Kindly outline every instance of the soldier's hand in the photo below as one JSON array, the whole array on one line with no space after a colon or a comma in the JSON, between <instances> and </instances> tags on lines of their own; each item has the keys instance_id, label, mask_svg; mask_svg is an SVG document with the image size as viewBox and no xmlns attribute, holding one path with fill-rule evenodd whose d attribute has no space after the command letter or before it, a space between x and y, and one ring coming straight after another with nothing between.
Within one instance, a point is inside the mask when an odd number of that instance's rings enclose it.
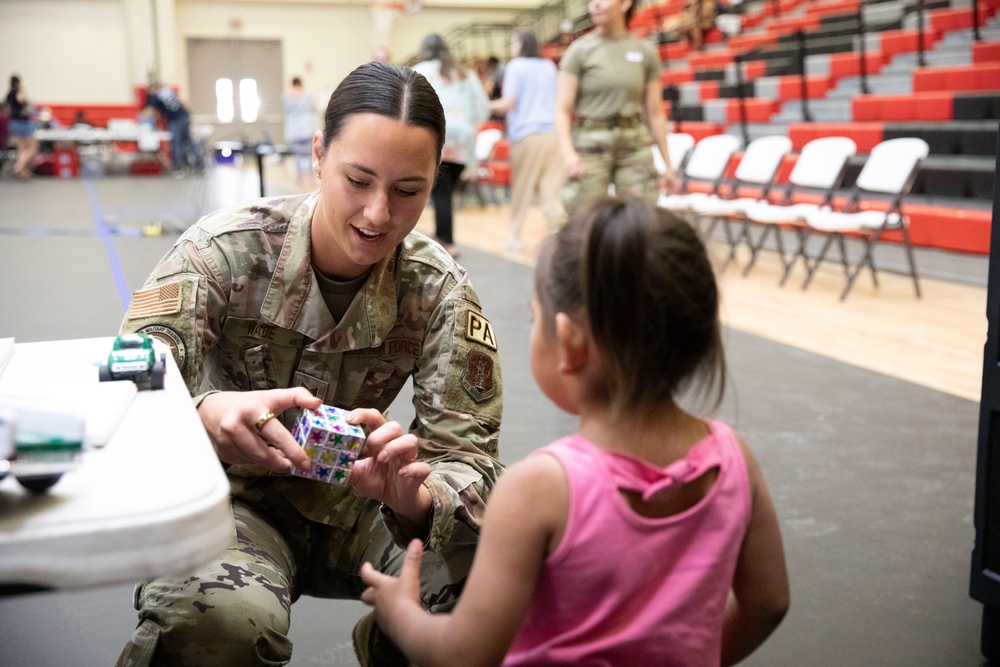
<instances>
[{"instance_id":1,"label":"soldier's hand","mask_svg":"<svg viewBox=\"0 0 1000 667\"><path fill-rule=\"evenodd\" d=\"M288 473L293 465L302 470L310 470L309 457L277 418L265 419L269 413L278 416L287 409L295 407L317 409L322 401L304 388L293 388L246 392L221 392L207 395L198 408L199 415L221 462L233 464L257 464L275 472Z\"/></svg>"},{"instance_id":2,"label":"soldier's hand","mask_svg":"<svg viewBox=\"0 0 1000 667\"><path fill-rule=\"evenodd\" d=\"M584 168L582 158L575 151L571 155L564 156L564 179L571 181L579 181L582 177L584 173Z\"/></svg>"},{"instance_id":3,"label":"soldier's hand","mask_svg":"<svg viewBox=\"0 0 1000 667\"><path fill-rule=\"evenodd\" d=\"M423 547L419 540L414 539L409 543L399 578L378 571L367 561L361 567L361 578L368 586L360 597L363 602L375 608L375 613L379 624L390 636L397 637L400 630L406 627L406 620L410 614L418 614L423 612L420 600L420 571Z\"/></svg>"},{"instance_id":4,"label":"soldier's hand","mask_svg":"<svg viewBox=\"0 0 1000 667\"><path fill-rule=\"evenodd\" d=\"M405 516L417 526L426 527L431 504L430 492L422 485L430 472L429 465L417 459L418 445L416 435L404 432L396 421L387 421L377 409L354 409L347 417L348 424L365 424L371 429L348 481L356 491L365 496L383 502L395 512Z\"/></svg>"}]
</instances>

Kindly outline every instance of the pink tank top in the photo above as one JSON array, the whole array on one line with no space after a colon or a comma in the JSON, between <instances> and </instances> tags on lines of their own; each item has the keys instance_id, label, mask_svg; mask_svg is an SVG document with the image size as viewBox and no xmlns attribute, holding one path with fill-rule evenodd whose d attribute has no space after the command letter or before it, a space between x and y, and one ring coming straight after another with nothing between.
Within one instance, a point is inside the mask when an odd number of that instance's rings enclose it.
<instances>
[{"instance_id":1,"label":"pink tank top","mask_svg":"<svg viewBox=\"0 0 1000 667\"><path fill-rule=\"evenodd\" d=\"M725 424L708 421L711 434L694 446L686 457L660 469L630 456L602 451L579 434L561 439L533 453L553 455L563 467L569 481L570 507L565 533L557 549L546 559L527 615L503 665L534 665L616 666L673 665L688 667L720 664L723 615L737 560L750 517L751 499L746 465L737 438ZM651 519L636 515L619 492L619 487L639 491L646 500L676 484L690 482L713 468L718 468L718 476L708 493L694 506L674 516Z\"/></svg>"}]
</instances>

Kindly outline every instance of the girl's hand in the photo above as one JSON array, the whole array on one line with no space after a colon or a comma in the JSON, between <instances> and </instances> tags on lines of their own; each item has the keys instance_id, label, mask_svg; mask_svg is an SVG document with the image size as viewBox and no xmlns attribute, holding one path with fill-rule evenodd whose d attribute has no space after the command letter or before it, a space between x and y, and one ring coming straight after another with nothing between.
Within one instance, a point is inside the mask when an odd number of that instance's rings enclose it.
<instances>
[{"instance_id":1,"label":"girl's hand","mask_svg":"<svg viewBox=\"0 0 1000 667\"><path fill-rule=\"evenodd\" d=\"M355 409L346 417L349 424L366 424L371 430L350 475L349 483L360 494L384 503L397 513L405 516L418 526L426 526L431 504L430 494L422 484L431 471L427 463L417 460L418 448L417 438L413 434L405 433L398 422L387 422L379 411L374 409Z\"/></svg>"},{"instance_id":2,"label":"girl's hand","mask_svg":"<svg viewBox=\"0 0 1000 667\"><path fill-rule=\"evenodd\" d=\"M256 464L278 473L289 473L292 466L302 470L310 470L309 458L280 421L274 418L263 420L267 415L278 416L287 409L294 407L317 409L322 401L304 388L241 392L233 391L210 394L204 398L198 408L199 415L220 460L232 464Z\"/></svg>"},{"instance_id":3,"label":"girl's hand","mask_svg":"<svg viewBox=\"0 0 1000 667\"><path fill-rule=\"evenodd\" d=\"M413 626L412 620L420 617L423 613L420 597L420 571L423 547L420 541L415 539L409 543L399 578L379 572L368 562L363 563L360 574L367 587L361 595L362 602L374 607L376 619L380 627L399 644L404 644L400 635Z\"/></svg>"}]
</instances>

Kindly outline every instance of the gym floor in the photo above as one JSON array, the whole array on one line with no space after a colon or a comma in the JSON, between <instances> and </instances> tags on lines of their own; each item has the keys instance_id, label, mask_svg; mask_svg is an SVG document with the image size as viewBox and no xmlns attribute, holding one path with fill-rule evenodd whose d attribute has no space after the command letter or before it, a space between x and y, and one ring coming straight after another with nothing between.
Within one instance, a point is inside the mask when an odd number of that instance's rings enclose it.
<instances>
[{"instance_id":1,"label":"gym floor","mask_svg":"<svg viewBox=\"0 0 1000 667\"><path fill-rule=\"evenodd\" d=\"M778 667L865 665L983 665L979 650L980 605L968 596L978 414L977 386L985 331L986 258L918 252L926 297L916 300L907 279L885 273L878 291L864 278L844 303L836 302L842 279L835 270L807 291L778 287L769 279L741 282L730 291L732 268L723 278L728 324L725 333L729 373L726 399L716 415L742 433L763 465L781 520L792 585L792 609L780 629L745 664ZM21 342L114 335L130 296L181 231L206 212L259 194L256 170L216 165L203 178L111 177L95 180L0 181L4 212L0 232L0 335ZM506 208L467 206L458 211L456 224L462 264L468 269L501 344L506 397L501 457L507 464L575 428L575 421L545 400L531 378L527 352L532 279L529 250L514 256L501 251L506 234ZM111 665L135 625L131 582L102 588L29 594L0 598L0 665ZM349 632L365 608L360 602L302 598L292 608L293 665L354 665ZM802 344L788 344L795 313L835 331L838 321L866 330L868 359L831 351L844 336L798 335ZM932 360L938 367L961 368L958 384L922 376L908 379L906 368L920 366L935 354L922 347L924 335L911 322L945 320L944 352ZM287 165L268 165L267 194L292 192ZM894 367L873 371L890 352L869 352L878 342L902 355ZM409 395L397 399L392 417L408 424ZM888 311L909 333L888 332L878 315ZM773 308L792 296L792 319L780 320ZM964 299L971 314L958 316L945 304ZM538 236L541 222L533 219L526 234ZM430 209L418 228L432 230Z\"/></svg>"}]
</instances>

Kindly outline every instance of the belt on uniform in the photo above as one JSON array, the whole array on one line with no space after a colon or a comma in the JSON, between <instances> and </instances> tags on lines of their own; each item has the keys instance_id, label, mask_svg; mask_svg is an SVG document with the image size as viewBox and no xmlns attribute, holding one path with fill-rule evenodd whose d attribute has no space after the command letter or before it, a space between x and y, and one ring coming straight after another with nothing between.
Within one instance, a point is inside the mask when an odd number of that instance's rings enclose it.
<instances>
[{"instance_id":1,"label":"belt on uniform","mask_svg":"<svg viewBox=\"0 0 1000 667\"><path fill-rule=\"evenodd\" d=\"M597 129L610 129L621 128L626 129L638 127L643 123L640 114L635 114L628 116L617 115L604 118L598 118L578 117L575 121L575 126L580 129L588 130Z\"/></svg>"}]
</instances>

